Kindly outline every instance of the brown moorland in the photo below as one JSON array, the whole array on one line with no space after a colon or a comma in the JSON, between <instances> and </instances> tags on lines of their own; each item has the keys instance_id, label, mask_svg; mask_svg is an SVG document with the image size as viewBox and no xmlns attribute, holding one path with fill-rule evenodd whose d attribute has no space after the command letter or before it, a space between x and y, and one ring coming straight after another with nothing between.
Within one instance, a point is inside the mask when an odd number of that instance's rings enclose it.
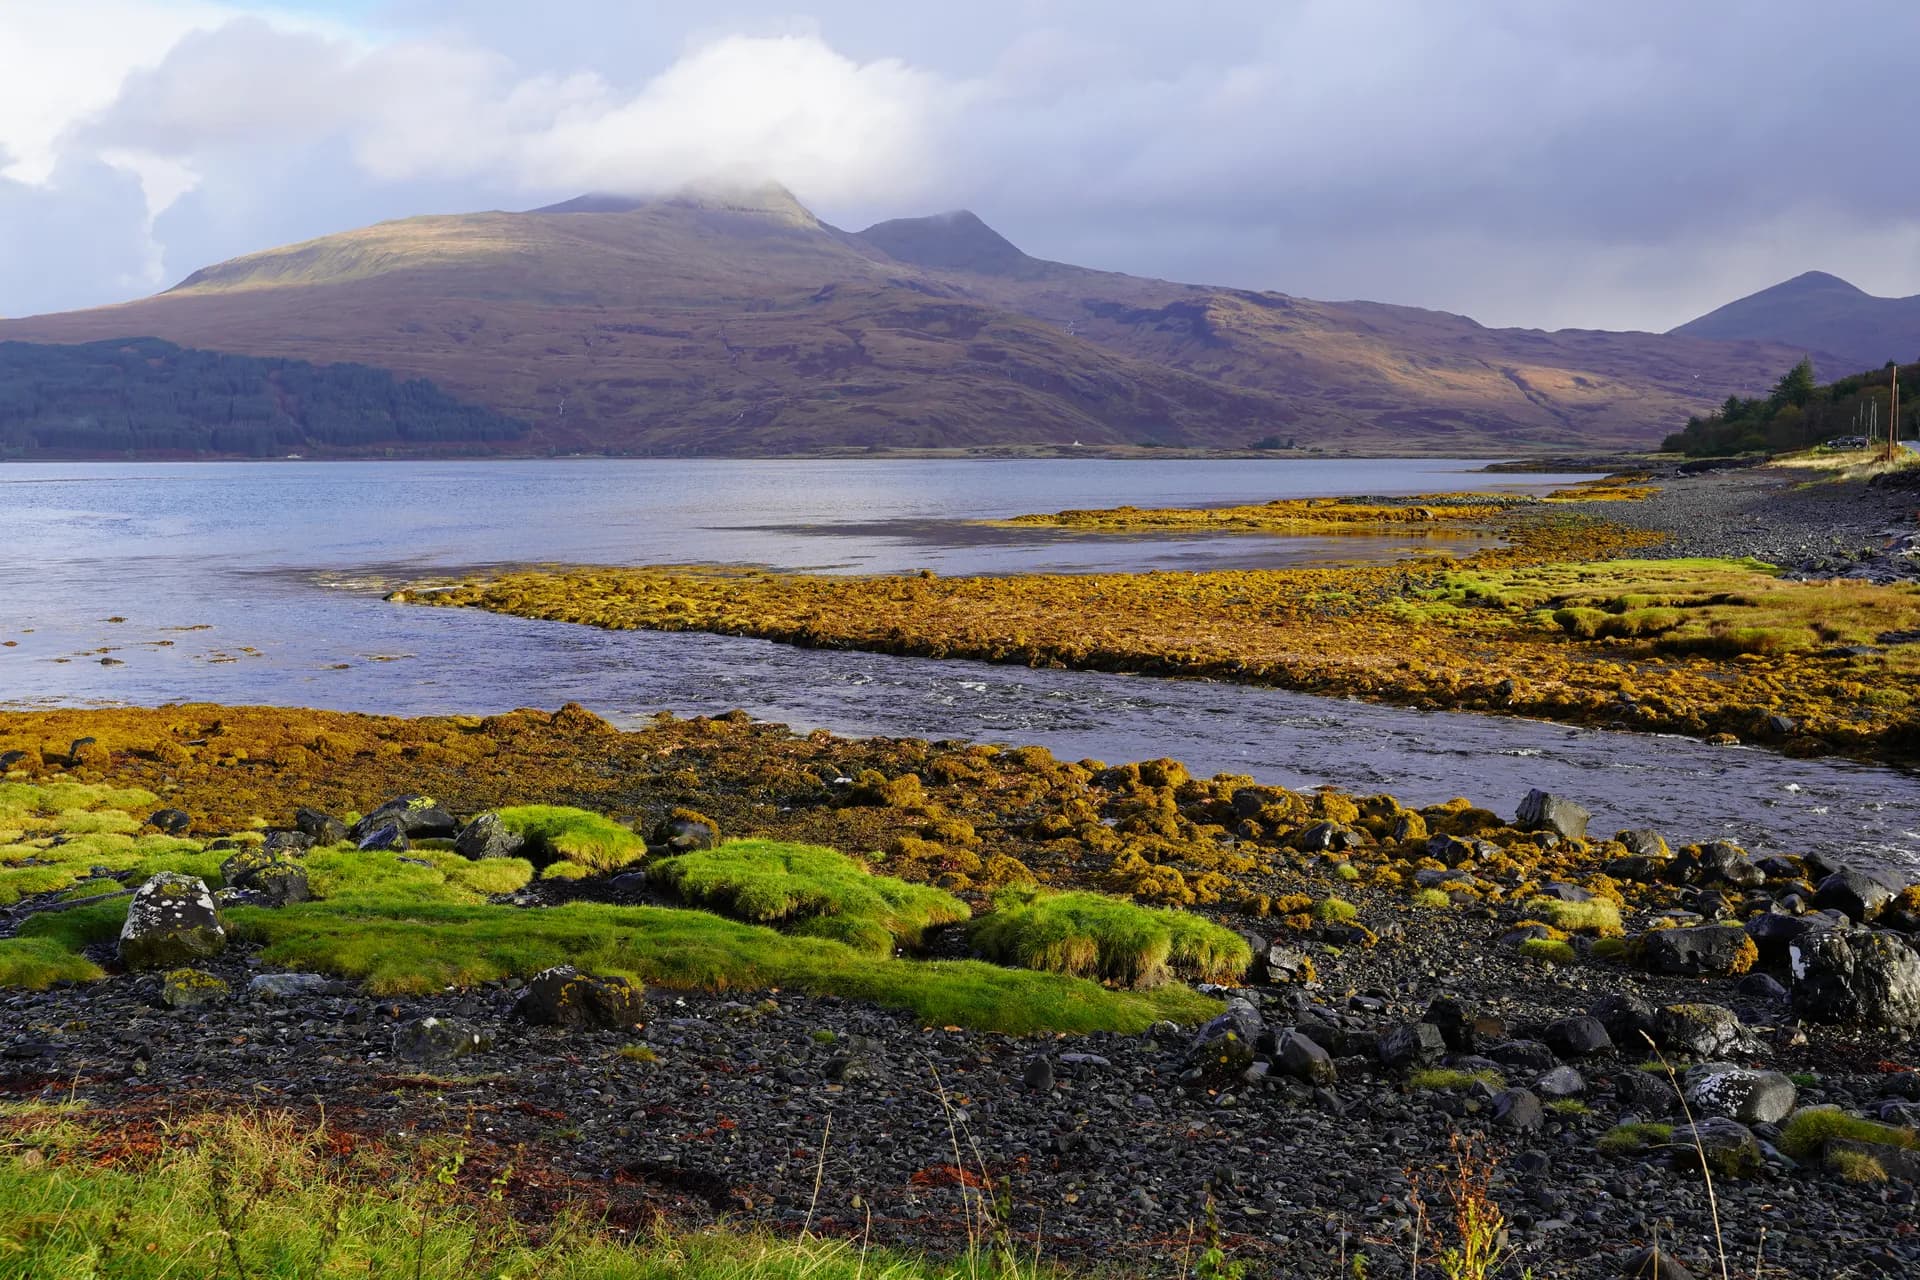
<instances>
[{"instance_id":1,"label":"brown moorland","mask_svg":"<svg viewBox=\"0 0 1920 1280\"><path fill-rule=\"evenodd\" d=\"M370 365L430 379L449 392L535 424L532 440L498 447L511 452L788 453L836 447L931 448L1000 445L1139 445L1245 448L1260 440L1379 454L1486 452L1523 446L1642 447L1727 395L1767 385L1802 354L1797 348L1639 333L1487 329L1459 315L1365 302L1325 303L1272 292L1171 283L1032 259L969 214L895 221L852 235L821 222L782 188L646 200L591 198L532 212L417 217L362 228L209 266L158 297L94 310L0 321L0 338L67 343L150 335L192 347Z\"/></svg>"}]
</instances>

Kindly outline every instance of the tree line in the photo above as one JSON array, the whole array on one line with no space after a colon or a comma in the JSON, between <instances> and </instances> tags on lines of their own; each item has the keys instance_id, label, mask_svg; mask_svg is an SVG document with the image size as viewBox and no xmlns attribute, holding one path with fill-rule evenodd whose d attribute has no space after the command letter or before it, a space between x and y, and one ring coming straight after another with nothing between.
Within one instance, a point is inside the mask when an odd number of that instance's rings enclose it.
<instances>
[{"instance_id":1,"label":"tree line","mask_svg":"<svg viewBox=\"0 0 1920 1280\"><path fill-rule=\"evenodd\" d=\"M426 379L402 379L385 370L349 363L327 365L185 348L158 339L140 338L68 345L0 341L0 456L46 452L209 454L267 457L308 450L326 451L519 440L530 431L529 423L454 398Z\"/></svg>"},{"instance_id":2,"label":"tree line","mask_svg":"<svg viewBox=\"0 0 1920 1280\"><path fill-rule=\"evenodd\" d=\"M1881 369L1855 374L1824 385L1816 384L1812 360L1804 358L1779 380L1768 396L1757 398L1730 396L1715 414L1690 418L1684 429L1666 437L1661 449L1693 456L1724 456L1748 452L1782 452L1808 447L1837 437L1865 436L1871 427L1883 440L1889 424L1894 377L1901 379L1900 438L1914 439L1920 419L1920 364L1902 367L1891 361Z\"/></svg>"}]
</instances>

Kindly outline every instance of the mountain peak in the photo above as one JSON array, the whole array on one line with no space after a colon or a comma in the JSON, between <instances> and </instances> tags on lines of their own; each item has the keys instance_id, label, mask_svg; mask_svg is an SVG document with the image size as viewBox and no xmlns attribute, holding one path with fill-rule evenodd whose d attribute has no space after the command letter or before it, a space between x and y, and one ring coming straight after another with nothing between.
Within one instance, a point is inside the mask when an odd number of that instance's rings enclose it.
<instances>
[{"instance_id":1,"label":"mountain peak","mask_svg":"<svg viewBox=\"0 0 1920 1280\"><path fill-rule=\"evenodd\" d=\"M934 269L967 271L987 275L1029 278L1045 271L1046 264L1027 255L970 211L962 209L924 217L882 221L857 234L857 238L900 261Z\"/></svg>"},{"instance_id":2,"label":"mountain peak","mask_svg":"<svg viewBox=\"0 0 1920 1280\"><path fill-rule=\"evenodd\" d=\"M1839 277L1819 270L1810 270L1763 291L1768 293L1803 292L1841 292L1860 297L1869 297L1862 289Z\"/></svg>"}]
</instances>

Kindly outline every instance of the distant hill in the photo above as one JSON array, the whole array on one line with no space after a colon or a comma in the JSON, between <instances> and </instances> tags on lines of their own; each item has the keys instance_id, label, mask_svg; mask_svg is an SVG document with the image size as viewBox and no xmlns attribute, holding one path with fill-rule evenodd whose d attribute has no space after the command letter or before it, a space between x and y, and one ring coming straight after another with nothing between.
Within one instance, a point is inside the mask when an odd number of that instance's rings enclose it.
<instances>
[{"instance_id":1,"label":"distant hill","mask_svg":"<svg viewBox=\"0 0 1920 1280\"><path fill-rule=\"evenodd\" d=\"M1284 294L1164 282L1034 259L968 211L884 222L854 234L824 224L786 190L774 186L646 199L598 193L532 212L418 217L376 225L210 265L153 299L84 311L0 322L0 337L63 343L152 334L191 347L388 368L534 426L502 449L757 454L837 447L1108 443L1242 447L1267 436L1340 451L1474 453L1651 445L1691 414L1770 385L1801 353L1779 345L1633 333L1488 329L1458 315L1371 303L1321 303Z\"/></svg>"},{"instance_id":2,"label":"distant hill","mask_svg":"<svg viewBox=\"0 0 1920 1280\"><path fill-rule=\"evenodd\" d=\"M189 350L153 338L68 345L0 342L0 456L133 454L279 456L291 452L319 455L395 450L410 454L490 451L525 439L529 425L484 408L459 402L424 380L402 381L387 371L349 364L318 366L305 362Z\"/></svg>"},{"instance_id":3,"label":"distant hill","mask_svg":"<svg viewBox=\"0 0 1920 1280\"><path fill-rule=\"evenodd\" d=\"M1920 295L1902 298L1876 297L1829 273L1811 271L1735 301L1670 331L1676 335L1726 341L1758 341L1794 346L1810 353L1827 353L1830 359L1814 361L1831 377L1847 370L1881 367L1889 360L1909 361L1920 355Z\"/></svg>"}]
</instances>

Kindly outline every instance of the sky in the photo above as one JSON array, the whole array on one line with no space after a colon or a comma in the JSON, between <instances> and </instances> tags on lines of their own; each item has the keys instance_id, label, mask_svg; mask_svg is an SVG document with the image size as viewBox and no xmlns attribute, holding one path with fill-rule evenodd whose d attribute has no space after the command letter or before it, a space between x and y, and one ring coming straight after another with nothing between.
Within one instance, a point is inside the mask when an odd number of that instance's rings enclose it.
<instances>
[{"instance_id":1,"label":"sky","mask_svg":"<svg viewBox=\"0 0 1920 1280\"><path fill-rule=\"evenodd\" d=\"M974 0L962 5L805 0L566 0L0 0L0 315L24 315L143 297L214 261L392 217L540 205L591 190L649 193L710 181L782 181L825 220L854 230L884 218L970 208L1031 254L1104 269L1330 299L1363 298L1461 312L1498 326L1664 329L1803 270L1828 270L1883 296L1920 293L1920 166L1911 163L1920 5L1907 0L1274 0Z\"/></svg>"}]
</instances>

